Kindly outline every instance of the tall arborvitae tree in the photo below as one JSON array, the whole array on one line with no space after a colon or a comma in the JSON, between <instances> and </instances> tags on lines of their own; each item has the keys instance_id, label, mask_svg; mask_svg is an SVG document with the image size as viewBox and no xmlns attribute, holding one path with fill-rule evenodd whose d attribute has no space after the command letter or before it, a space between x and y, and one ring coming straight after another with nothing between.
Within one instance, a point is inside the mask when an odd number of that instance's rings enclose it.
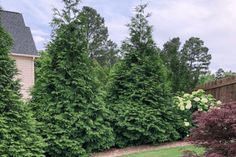
<instances>
[{"instance_id":1,"label":"tall arborvitae tree","mask_svg":"<svg viewBox=\"0 0 236 157\"><path fill-rule=\"evenodd\" d=\"M90 58L94 59L102 66L106 66L110 67L115 64L115 62L119 59L118 55L119 51L116 44L112 41L108 39L109 35L108 33L108 29L105 25L105 21L103 17L94 9L90 7L86 6L84 6L81 11L79 17L83 18L83 22L86 28L86 32L87 48L89 52Z\"/></svg>"},{"instance_id":2,"label":"tall arborvitae tree","mask_svg":"<svg viewBox=\"0 0 236 157\"><path fill-rule=\"evenodd\" d=\"M172 105L169 84L167 80L167 74L166 69L161 60L155 44L152 37L152 27L148 24L147 17L150 15L146 15L145 11L146 5L141 5L136 8L136 15L131 19L131 23L129 25L130 37L123 43L122 47L125 54L124 60L112 70L113 71L107 92L107 104L113 112L111 118L116 136L116 145L121 147L129 145L134 145L152 143L160 143L166 141L170 141L178 139L179 135L175 128L177 124L178 117L175 117L174 108Z\"/></svg>"},{"instance_id":3,"label":"tall arborvitae tree","mask_svg":"<svg viewBox=\"0 0 236 157\"><path fill-rule=\"evenodd\" d=\"M44 55L42 63L37 71L37 75L38 77L33 92L33 96L31 104L32 109L35 111L35 115L38 121L43 125L37 129L45 139L48 144L46 150L46 156L53 157L63 156L64 157L70 157L87 156L89 152L108 148L113 145L113 139L112 128L110 128L109 123L104 120L107 115L107 111L103 102L96 97L97 92L93 77L91 62L88 54L86 36L86 28L83 24L83 18L77 19L77 7L78 1L72 0L70 1L64 0L65 8L61 14L54 19L54 31L52 39L47 48L47 54Z\"/></svg>"},{"instance_id":4,"label":"tall arborvitae tree","mask_svg":"<svg viewBox=\"0 0 236 157\"><path fill-rule=\"evenodd\" d=\"M8 157L14 157L18 156L25 157L33 157L31 156L39 157L43 157L43 149L45 145L41 137L36 134L36 121L32 117L32 113L29 109L27 105L21 100L20 88L19 81L15 79L17 72L15 63L10 56L10 52L12 44L12 41L9 35L5 32L0 25L0 94L0 152L1 156Z\"/></svg>"}]
</instances>

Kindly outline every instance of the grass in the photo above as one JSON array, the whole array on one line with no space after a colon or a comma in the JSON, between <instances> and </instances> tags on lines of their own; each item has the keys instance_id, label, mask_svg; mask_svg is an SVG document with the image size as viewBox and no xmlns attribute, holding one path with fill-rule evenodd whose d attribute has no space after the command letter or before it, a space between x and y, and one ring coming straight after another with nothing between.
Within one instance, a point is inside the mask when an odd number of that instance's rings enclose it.
<instances>
[{"instance_id":1,"label":"grass","mask_svg":"<svg viewBox=\"0 0 236 157\"><path fill-rule=\"evenodd\" d=\"M192 146L186 146L182 147L178 147L163 149L151 151L142 152L140 153L136 153L128 155L122 156L123 157L181 157L183 152L184 151L188 150L196 152L198 154L202 154L204 153L204 149L203 148L199 148Z\"/></svg>"}]
</instances>

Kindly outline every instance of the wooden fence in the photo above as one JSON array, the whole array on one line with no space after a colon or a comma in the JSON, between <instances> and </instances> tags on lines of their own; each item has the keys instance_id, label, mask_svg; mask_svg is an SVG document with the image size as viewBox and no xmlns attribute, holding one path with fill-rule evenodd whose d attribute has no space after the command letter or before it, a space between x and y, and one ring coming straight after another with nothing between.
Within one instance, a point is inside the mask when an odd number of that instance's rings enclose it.
<instances>
[{"instance_id":1,"label":"wooden fence","mask_svg":"<svg viewBox=\"0 0 236 157\"><path fill-rule=\"evenodd\" d=\"M206 91L207 93L211 94L218 100L222 101L224 103L232 102L236 101L236 76L231 76L233 77L229 77L214 81L208 83L203 85L197 86L196 90L197 89L202 89Z\"/></svg>"}]
</instances>

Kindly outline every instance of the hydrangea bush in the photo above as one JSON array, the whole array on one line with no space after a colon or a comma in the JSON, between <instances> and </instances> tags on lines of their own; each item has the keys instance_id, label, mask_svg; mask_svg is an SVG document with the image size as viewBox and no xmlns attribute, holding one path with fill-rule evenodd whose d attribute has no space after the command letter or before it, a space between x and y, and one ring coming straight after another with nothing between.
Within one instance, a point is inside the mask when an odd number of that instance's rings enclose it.
<instances>
[{"instance_id":1,"label":"hydrangea bush","mask_svg":"<svg viewBox=\"0 0 236 157\"><path fill-rule=\"evenodd\" d=\"M221 104L221 102L216 100L211 94L206 94L206 92L204 90L200 89L196 91L194 91L190 94L186 93L179 96L174 97L174 101L175 103L181 111L185 111L186 110L191 112L192 113L196 111L207 111L211 108L212 108L216 107Z\"/></svg>"},{"instance_id":2,"label":"hydrangea bush","mask_svg":"<svg viewBox=\"0 0 236 157\"><path fill-rule=\"evenodd\" d=\"M187 135L189 130L193 125L192 120L192 114L197 111L203 112L207 112L209 109L216 108L221 104L221 101L217 101L211 94L207 94L204 90L200 89L198 90L193 92L189 94L190 93L183 93L178 96L175 96L174 98L174 102L177 107L178 108L182 118L183 128L181 128L181 131L180 131L183 137Z\"/></svg>"}]
</instances>

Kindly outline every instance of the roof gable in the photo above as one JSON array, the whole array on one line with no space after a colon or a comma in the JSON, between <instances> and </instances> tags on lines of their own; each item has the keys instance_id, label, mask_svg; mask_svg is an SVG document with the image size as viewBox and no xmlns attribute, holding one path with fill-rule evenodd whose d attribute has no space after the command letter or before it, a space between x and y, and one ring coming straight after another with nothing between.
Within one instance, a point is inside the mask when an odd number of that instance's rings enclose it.
<instances>
[{"instance_id":1,"label":"roof gable","mask_svg":"<svg viewBox=\"0 0 236 157\"><path fill-rule=\"evenodd\" d=\"M14 42L12 50L12 53L30 55L37 56L38 54L31 32L30 28L25 26L24 20L22 14L8 11L0 10L0 22L3 27L12 37Z\"/></svg>"}]
</instances>

